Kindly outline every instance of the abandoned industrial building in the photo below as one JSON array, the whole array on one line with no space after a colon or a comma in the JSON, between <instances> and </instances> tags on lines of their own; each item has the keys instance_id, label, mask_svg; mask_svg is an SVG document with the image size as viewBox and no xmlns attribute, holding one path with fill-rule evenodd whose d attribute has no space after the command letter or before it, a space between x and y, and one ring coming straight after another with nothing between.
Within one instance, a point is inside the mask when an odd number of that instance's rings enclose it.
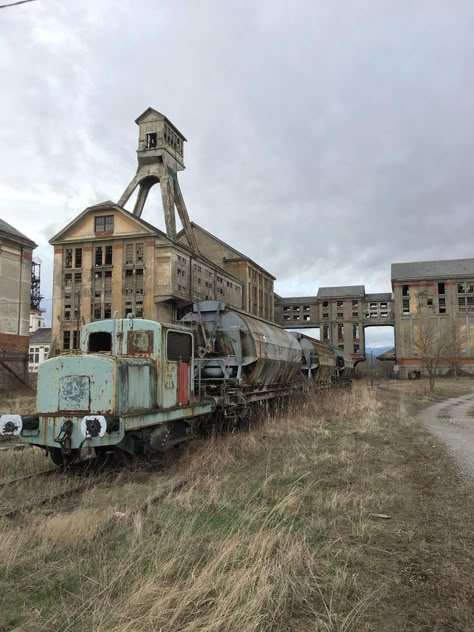
<instances>
[{"instance_id":1,"label":"abandoned industrial building","mask_svg":"<svg viewBox=\"0 0 474 632\"><path fill-rule=\"evenodd\" d=\"M34 242L5 221L0 220L0 302L1 306L0 315L0 387L5 388L16 386L20 383L28 383L28 364L30 311L33 306L31 288L35 288L35 278L32 284L32 253L36 246Z\"/></svg>"},{"instance_id":2,"label":"abandoned industrial building","mask_svg":"<svg viewBox=\"0 0 474 632\"><path fill-rule=\"evenodd\" d=\"M474 372L474 259L453 260L400 263L392 264L391 276L394 299L395 325L395 346L397 363L400 367L400 377L413 376L423 371L427 352L433 355L440 355L438 372L443 373L453 370L469 373Z\"/></svg>"},{"instance_id":3,"label":"abandoned industrial building","mask_svg":"<svg viewBox=\"0 0 474 632\"><path fill-rule=\"evenodd\" d=\"M366 293L364 285L321 287L314 296L283 298L274 293L275 277L260 264L190 220L178 180L178 172L184 170L184 135L163 115L149 107L136 121L138 128L137 171L117 203L108 201L87 208L50 240L54 250L52 344L58 351L78 348L80 326L88 321L131 314L135 316L173 322L189 309L192 302L201 299L217 299L289 329L319 329L321 340L342 349L358 361L365 360L365 329L374 326L390 326L394 328L395 351L384 355L384 359L393 359L400 367L400 377L406 377L419 370L423 362L416 344L416 332L421 318L453 323L459 333L458 366L469 372L474 368L472 317L474 313L474 259L398 264L392 264L392 293ZM160 186L166 229L165 233L141 218L150 189L156 184ZM124 208L137 188L138 192L132 213ZM447 356L440 366L446 371L453 362ZM183 229L177 232L176 211Z\"/></svg>"}]
</instances>

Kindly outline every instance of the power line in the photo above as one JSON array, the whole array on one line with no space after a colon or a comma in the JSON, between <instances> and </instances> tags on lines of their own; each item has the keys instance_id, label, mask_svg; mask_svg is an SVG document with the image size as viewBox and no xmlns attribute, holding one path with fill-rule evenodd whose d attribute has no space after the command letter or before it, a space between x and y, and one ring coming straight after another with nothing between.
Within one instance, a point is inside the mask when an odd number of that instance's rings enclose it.
<instances>
[{"instance_id":1,"label":"power line","mask_svg":"<svg viewBox=\"0 0 474 632\"><path fill-rule=\"evenodd\" d=\"M20 5L26 3L37 1L38 0L18 0L18 1L8 4L0 5L0 9L7 8L13 6Z\"/></svg>"}]
</instances>

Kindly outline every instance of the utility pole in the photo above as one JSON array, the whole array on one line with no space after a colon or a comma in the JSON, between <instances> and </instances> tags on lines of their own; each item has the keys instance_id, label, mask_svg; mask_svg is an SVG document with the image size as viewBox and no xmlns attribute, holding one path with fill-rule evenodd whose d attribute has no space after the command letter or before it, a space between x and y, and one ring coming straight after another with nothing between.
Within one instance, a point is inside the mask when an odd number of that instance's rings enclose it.
<instances>
[{"instance_id":1,"label":"utility pole","mask_svg":"<svg viewBox=\"0 0 474 632\"><path fill-rule=\"evenodd\" d=\"M371 350L370 355L370 385L372 389L373 387L373 371L374 367L373 362L373 350Z\"/></svg>"}]
</instances>

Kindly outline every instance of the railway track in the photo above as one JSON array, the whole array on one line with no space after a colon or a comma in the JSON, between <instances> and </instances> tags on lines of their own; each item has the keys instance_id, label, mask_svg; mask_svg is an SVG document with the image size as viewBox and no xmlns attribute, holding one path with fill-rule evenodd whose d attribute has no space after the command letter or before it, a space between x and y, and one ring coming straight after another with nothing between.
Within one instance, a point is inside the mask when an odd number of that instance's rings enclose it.
<instances>
[{"instance_id":1,"label":"railway track","mask_svg":"<svg viewBox=\"0 0 474 632\"><path fill-rule=\"evenodd\" d=\"M58 468L50 469L34 473L11 479L3 480L5 481L0 481L0 488L4 487L20 482L31 479L36 478L46 477L58 472Z\"/></svg>"},{"instance_id":2,"label":"railway track","mask_svg":"<svg viewBox=\"0 0 474 632\"><path fill-rule=\"evenodd\" d=\"M110 467L109 463L97 458L91 458L65 469L59 468L53 468L11 479L0 481L0 489L21 482L34 479L48 478L56 475L61 482L73 481L75 476L82 476L81 482L77 485L61 490L56 493L37 497L35 499L5 510L0 510L0 518L12 518L20 514L30 512L46 505L53 505L63 500L77 496L88 489L104 481L111 482L122 472L124 468Z\"/></svg>"}]
</instances>

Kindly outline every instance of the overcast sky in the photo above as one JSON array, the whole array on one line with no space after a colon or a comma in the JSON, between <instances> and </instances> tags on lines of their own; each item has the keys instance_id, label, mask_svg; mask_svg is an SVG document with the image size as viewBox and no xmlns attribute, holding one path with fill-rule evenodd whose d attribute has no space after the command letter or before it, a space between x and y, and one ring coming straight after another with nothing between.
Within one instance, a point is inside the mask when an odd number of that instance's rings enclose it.
<instances>
[{"instance_id":1,"label":"overcast sky","mask_svg":"<svg viewBox=\"0 0 474 632\"><path fill-rule=\"evenodd\" d=\"M108 199L117 201L136 170L137 116L150 105L166 115L188 138L180 181L191 219L245 253L277 277L276 291L285 296L314 294L320 285L365 284L367 291L390 291L390 262L474 256L472 219L474 120L474 2L470 0L263 0L198 0L40 0L0 11L1 140L0 216L40 244L35 252L43 261L42 292L51 299L52 250L47 241L87 206ZM154 190L142 218L164 228L158 188ZM377 342L386 342L383 330L371 337Z\"/></svg>"}]
</instances>

